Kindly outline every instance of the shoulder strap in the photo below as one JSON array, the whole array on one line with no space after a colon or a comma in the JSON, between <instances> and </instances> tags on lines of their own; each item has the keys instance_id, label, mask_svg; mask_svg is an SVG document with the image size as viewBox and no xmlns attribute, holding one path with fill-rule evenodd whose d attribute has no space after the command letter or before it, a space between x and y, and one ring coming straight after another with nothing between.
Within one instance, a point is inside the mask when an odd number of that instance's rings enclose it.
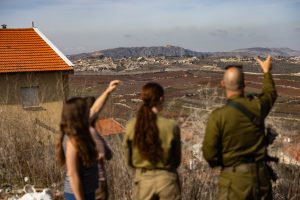
<instances>
[{"instance_id":1,"label":"shoulder strap","mask_svg":"<svg viewBox=\"0 0 300 200\"><path fill-rule=\"evenodd\" d=\"M260 128L262 128L262 122L261 118L257 116L248 110L247 108L240 104L234 101L230 100L228 100L227 102L227 106L228 105L238 110L244 114L244 115L248 117L251 122L256 126Z\"/></svg>"}]
</instances>

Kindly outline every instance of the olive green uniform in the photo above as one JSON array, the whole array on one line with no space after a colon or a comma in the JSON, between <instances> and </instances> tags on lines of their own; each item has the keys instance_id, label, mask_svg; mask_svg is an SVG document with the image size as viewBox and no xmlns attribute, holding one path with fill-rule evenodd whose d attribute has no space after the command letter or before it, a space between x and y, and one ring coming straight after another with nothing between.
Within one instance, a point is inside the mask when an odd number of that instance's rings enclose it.
<instances>
[{"instance_id":1,"label":"olive green uniform","mask_svg":"<svg viewBox=\"0 0 300 200\"><path fill-rule=\"evenodd\" d=\"M237 109L230 106L226 105L213 111L209 116L205 135L203 143L203 155L211 167L220 166L223 168L220 175L219 184L219 199L256 199L255 191L258 181L259 181L261 199L272 199L270 177L265 165L265 160L267 152L265 134L263 129L256 126L252 123L248 117ZM231 97L230 100L237 102L242 105L255 115L263 119L268 115L277 97L275 86L272 77L271 73L265 73L264 76L262 93L257 98L247 98L242 95Z\"/></svg>"},{"instance_id":2,"label":"olive green uniform","mask_svg":"<svg viewBox=\"0 0 300 200\"><path fill-rule=\"evenodd\" d=\"M180 130L175 121L164 118L160 116L157 116L157 124L159 132L159 137L161 141L161 145L163 152L162 160L154 164L150 162L141 155L137 147L133 145L133 141L136 119L130 120L127 125L124 140L125 155L128 165L136 169L134 184L135 184L133 199L140 200L148 200L158 198L161 200L176 200L181 198L177 173L176 170L180 164L181 160Z\"/></svg>"}]
</instances>

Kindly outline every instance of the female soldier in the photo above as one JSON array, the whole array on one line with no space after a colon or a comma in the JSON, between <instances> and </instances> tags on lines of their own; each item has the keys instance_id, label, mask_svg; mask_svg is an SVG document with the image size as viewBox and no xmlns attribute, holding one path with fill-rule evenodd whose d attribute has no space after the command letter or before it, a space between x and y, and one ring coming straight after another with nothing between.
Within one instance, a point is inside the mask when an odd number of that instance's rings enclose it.
<instances>
[{"instance_id":1,"label":"female soldier","mask_svg":"<svg viewBox=\"0 0 300 200\"><path fill-rule=\"evenodd\" d=\"M95 200L95 191L98 186L98 182L97 153L95 144L89 130L89 118L97 113L103 107L108 96L116 87L119 81L112 81L109 86L105 91L95 102L90 110L89 101L85 98L77 97L67 100L63 107L60 128L61 135L57 147L57 157L60 164L66 166L67 171L64 184L65 200Z\"/></svg>"},{"instance_id":2,"label":"female soldier","mask_svg":"<svg viewBox=\"0 0 300 200\"><path fill-rule=\"evenodd\" d=\"M175 121L167 119L158 115L158 113L163 109L164 95L163 87L156 83L150 82L143 86L141 96L143 103L138 111L136 119L132 119L127 125L124 140L125 152L128 164L135 169L135 185L133 199L138 200L147 200L154 199L167 200L169 199L176 200L181 198L177 172L176 170L180 164L181 158L180 130Z\"/></svg>"}]
</instances>

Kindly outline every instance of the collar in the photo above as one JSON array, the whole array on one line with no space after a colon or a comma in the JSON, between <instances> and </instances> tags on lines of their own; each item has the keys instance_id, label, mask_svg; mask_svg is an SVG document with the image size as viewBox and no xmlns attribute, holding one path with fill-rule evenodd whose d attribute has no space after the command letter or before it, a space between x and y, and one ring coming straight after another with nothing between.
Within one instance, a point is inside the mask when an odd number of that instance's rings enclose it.
<instances>
[{"instance_id":1,"label":"collar","mask_svg":"<svg viewBox=\"0 0 300 200\"><path fill-rule=\"evenodd\" d=\"M239 98L243 98L244 96L244 94L237 94L239 95L234 95L226 99L229 100L234 100Z\"/></svg>"}]
</instances>

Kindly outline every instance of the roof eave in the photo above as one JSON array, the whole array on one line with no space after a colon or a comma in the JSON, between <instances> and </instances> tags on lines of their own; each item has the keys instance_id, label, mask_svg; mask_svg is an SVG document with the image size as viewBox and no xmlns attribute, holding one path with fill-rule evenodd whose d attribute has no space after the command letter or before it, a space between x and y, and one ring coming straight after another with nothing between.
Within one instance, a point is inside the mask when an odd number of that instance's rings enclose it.
<instances>
[{"instance_id":1,"label":"roof eave","mask_svg":"<svg viewBox=\"0 0 300 200\"><path fill-rule=\"evenodd\" d=\"M60 70L62 69L58 69L56 70L11 70L3 71L5 70L0 71L0 74L13 73L27 73L42 72L62 72L68 74L74 74L74 70L72 69L68 69Z\"/></svg>"},{"instance_id":2,"label":"roof eave","mask_svg":"<svg viewBox=\"0 0 300 200\"><path fill-rule=\"evenodd\" d=\"M33 28L38 35L54 50L65 62L68 66L73 67L74 67L74 64L59 50L45 35L37 28L35 27Z\"/></svg>"}]
</instances>

